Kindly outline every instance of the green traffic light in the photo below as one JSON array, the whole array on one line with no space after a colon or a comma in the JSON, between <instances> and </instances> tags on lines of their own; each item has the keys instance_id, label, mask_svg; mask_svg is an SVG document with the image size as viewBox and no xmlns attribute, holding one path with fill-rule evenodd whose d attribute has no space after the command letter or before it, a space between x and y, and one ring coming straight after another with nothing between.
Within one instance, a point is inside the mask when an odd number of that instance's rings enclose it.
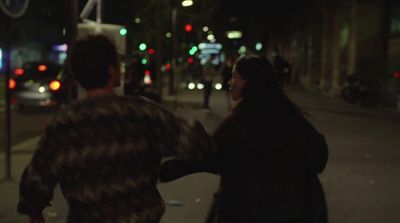
<instances>
[{"instance_id":1,"label":"green traffic light","mask_svg":"<svg viewBox=\"0 0 400 223\"><path fill-rule=\"evenodd\" d=\"M190 56L191 55L194 55L198 50L197 46L193 46L189 51Z\"/></svg>"},{"instance_id":2,"label":"green traffic light","mask_svg":"<svg viewBox=\"0 0 400 223\"><path fill-rule=\"evenodd\" d=\"M125 36L127 33L127 29L123 28L121 29L120 30L120 34L121 36Z\"/></svg>"},{"instance_id":3,"label":"green traffic light","mask_svg":"<svg viewBox=\"0 0 400 223\"><path fill-rule=\"evenodd\" d=\"M147 63L147 58L146 60L145 58L141 60L141 63L144 65L148 64Z\"/></svg>"},{"instance_id":4,"label":"green traffic light","mask_svg":"<svg viewBox=\"0 0 400 223\"><path fill-rule=\"evenodd\" d=\"M143 51L146 50L147 46L145 43L141 43L139 46L139 50Z\"/></svg>"}]
</instances>

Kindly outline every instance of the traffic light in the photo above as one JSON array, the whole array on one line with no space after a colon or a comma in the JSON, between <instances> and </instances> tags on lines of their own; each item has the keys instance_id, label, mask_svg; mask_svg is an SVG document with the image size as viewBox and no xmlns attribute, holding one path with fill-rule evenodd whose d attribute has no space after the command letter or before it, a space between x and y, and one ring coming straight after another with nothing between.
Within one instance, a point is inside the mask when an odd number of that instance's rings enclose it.
<instances>
[{"instance_id":1,"label":"traffic light","mask_svg":"<svg viewBox=\"0 0 400 223\"><path fill-rule=\"evenodd\" d=\"M191 32L193 30L193 26L190 24L186 24L185 27L185 31L187 32Z\"/></svg>"},{"instance_id":2,"label":"traffic light","mask_svg":"<svg viewBox=\"0 0 400 223\"><path fill-rule=\"evenodd\" d=\"M189 54L193 56L198 50L197 46L191 46L193 47L189 50Z\"/></svg>"},{"instance_id":3,"label":"traffic light","mask_svg":"<svg viewBox=\"0 0 400 223\"><path fill-rule=\"evenodd\" d=\"M119 32L121 36L125 36L127 33L127 29L125 28L121 28Z\"/></svg>"},{"instance_id":4,"label":"traffic light","mask_svg":"<svg viewBox=\"0 0 400 223\"><path fill-rule=\"evenodd\" d=\"M147 49L147 45L144 43L140 43L139 46L139 50L141 51L145 51Z\"/></svg>"},{"instance_id":5,"label":"traffic light","mask_svg":"<svg viewBox=\"0 0 400 223\"><path fill-rule=\"evenodd\" d=\"M195 61L194 60L193 57L189 57L188 59L188 63L191 64Z\"/></svg>"},{"instance_id":6,"label":"traffic light","mask_svg":"<svg viewBox=\"0 0 400 223\"><path fill-rule=\"evenodd\" d=\"M152 55L155 53L155 50L152 48L149 48L148 52L151 56Z\"/></svg>"}]
</instances>

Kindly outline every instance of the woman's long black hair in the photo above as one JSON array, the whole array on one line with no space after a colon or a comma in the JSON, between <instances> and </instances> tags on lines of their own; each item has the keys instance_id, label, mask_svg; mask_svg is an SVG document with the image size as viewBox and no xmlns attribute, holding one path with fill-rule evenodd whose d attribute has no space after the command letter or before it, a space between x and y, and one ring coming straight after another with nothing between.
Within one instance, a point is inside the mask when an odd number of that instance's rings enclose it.
<instances>
[{"instance_id":1,"label":"woman's long black hair","mask_svg":"<svg viewBox=\"0 0 400 223\"><path fill-rule=\"evenodd\" d=\"M237 107L235 113L241 111L243 107L266 111L260 108L265 108L273 115L277 115L301 113L300 109L287 97L280 82L276 76L273 66L265 57L258 55L247 55L237 59L235 63L236 70L241 77L246 81L242 94L242 98Z\"/></svg>"}]
</instances>

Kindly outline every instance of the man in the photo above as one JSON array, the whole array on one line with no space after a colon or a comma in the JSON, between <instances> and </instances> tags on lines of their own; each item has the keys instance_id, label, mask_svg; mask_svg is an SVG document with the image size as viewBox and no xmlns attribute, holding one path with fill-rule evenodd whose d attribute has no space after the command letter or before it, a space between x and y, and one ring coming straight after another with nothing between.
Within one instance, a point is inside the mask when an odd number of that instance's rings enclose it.
<instances>
[{"instance_id":1,"label":"man","mask_svg":"<svg viewBox=\"0 0 400 223\"><path fill-rule=\"evenodd\" d=\"M216 57L216 55L215 54L211 54L209 59L207 61L203 66L202 73L203 73L204 93L203 108L208 109L210 109L210 105L209 104L211 93L212 93L213 83L214 80L217 75L217 71L214 64L213 63Z\"/></svg>"},{"instance_id":2,"label":"man","mask_svg":"<svg viewBox=\"0 0 400 223\"><path fill-rule=\"evenodd\" d=\"M291 78L291 67L290 63L281 56L277 50L276 49L274 53L273 64L278 80L280 81L282 86L284 86L285 83L289 83Z\"/></svg>"},{"instance_id":3,"label":"man","mask_svg":"<svg viewBox=\"0 0 400 223\"><path fill-rule=\"evenodd\" d=\"M198 122L193 127L175 116L171 112L154 102L139 96L130 98L115 95L113 89L120 84L120 60L114 44L104 36L98 35L77 41L72 50L69 60L71 70L77 82L86 90L87 98L73 103L58 113L48 125L40 141L31 161L22 174L20 185L20 199L18 205L19 213L30 215L30 223L44 223L42 211L52 200L54 188L58 183L69 206L68 223L158 223L165 209L163 201L156 187L162 155L177 154L183 159L198 160L212 148L211 140L206 132Z\"/></svg>"}]
</instances>

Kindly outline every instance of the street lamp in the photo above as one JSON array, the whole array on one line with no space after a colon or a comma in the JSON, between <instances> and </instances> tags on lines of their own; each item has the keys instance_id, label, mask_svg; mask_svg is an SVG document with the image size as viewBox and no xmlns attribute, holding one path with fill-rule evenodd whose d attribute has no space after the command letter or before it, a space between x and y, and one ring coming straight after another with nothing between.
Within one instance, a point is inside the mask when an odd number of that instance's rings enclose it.
<instances>
[{"instance_id":1,"label":"street lamp","mask_svg":"<svg viewBox=\"0 0 400 223\"><path fill-rule=\"evenodd\" d=\"M185 1L181 1L183 2L181 3L183 7L187 7L193 5L193 1L191 0L183 0Z\"/></svg>"}]
</instances>

